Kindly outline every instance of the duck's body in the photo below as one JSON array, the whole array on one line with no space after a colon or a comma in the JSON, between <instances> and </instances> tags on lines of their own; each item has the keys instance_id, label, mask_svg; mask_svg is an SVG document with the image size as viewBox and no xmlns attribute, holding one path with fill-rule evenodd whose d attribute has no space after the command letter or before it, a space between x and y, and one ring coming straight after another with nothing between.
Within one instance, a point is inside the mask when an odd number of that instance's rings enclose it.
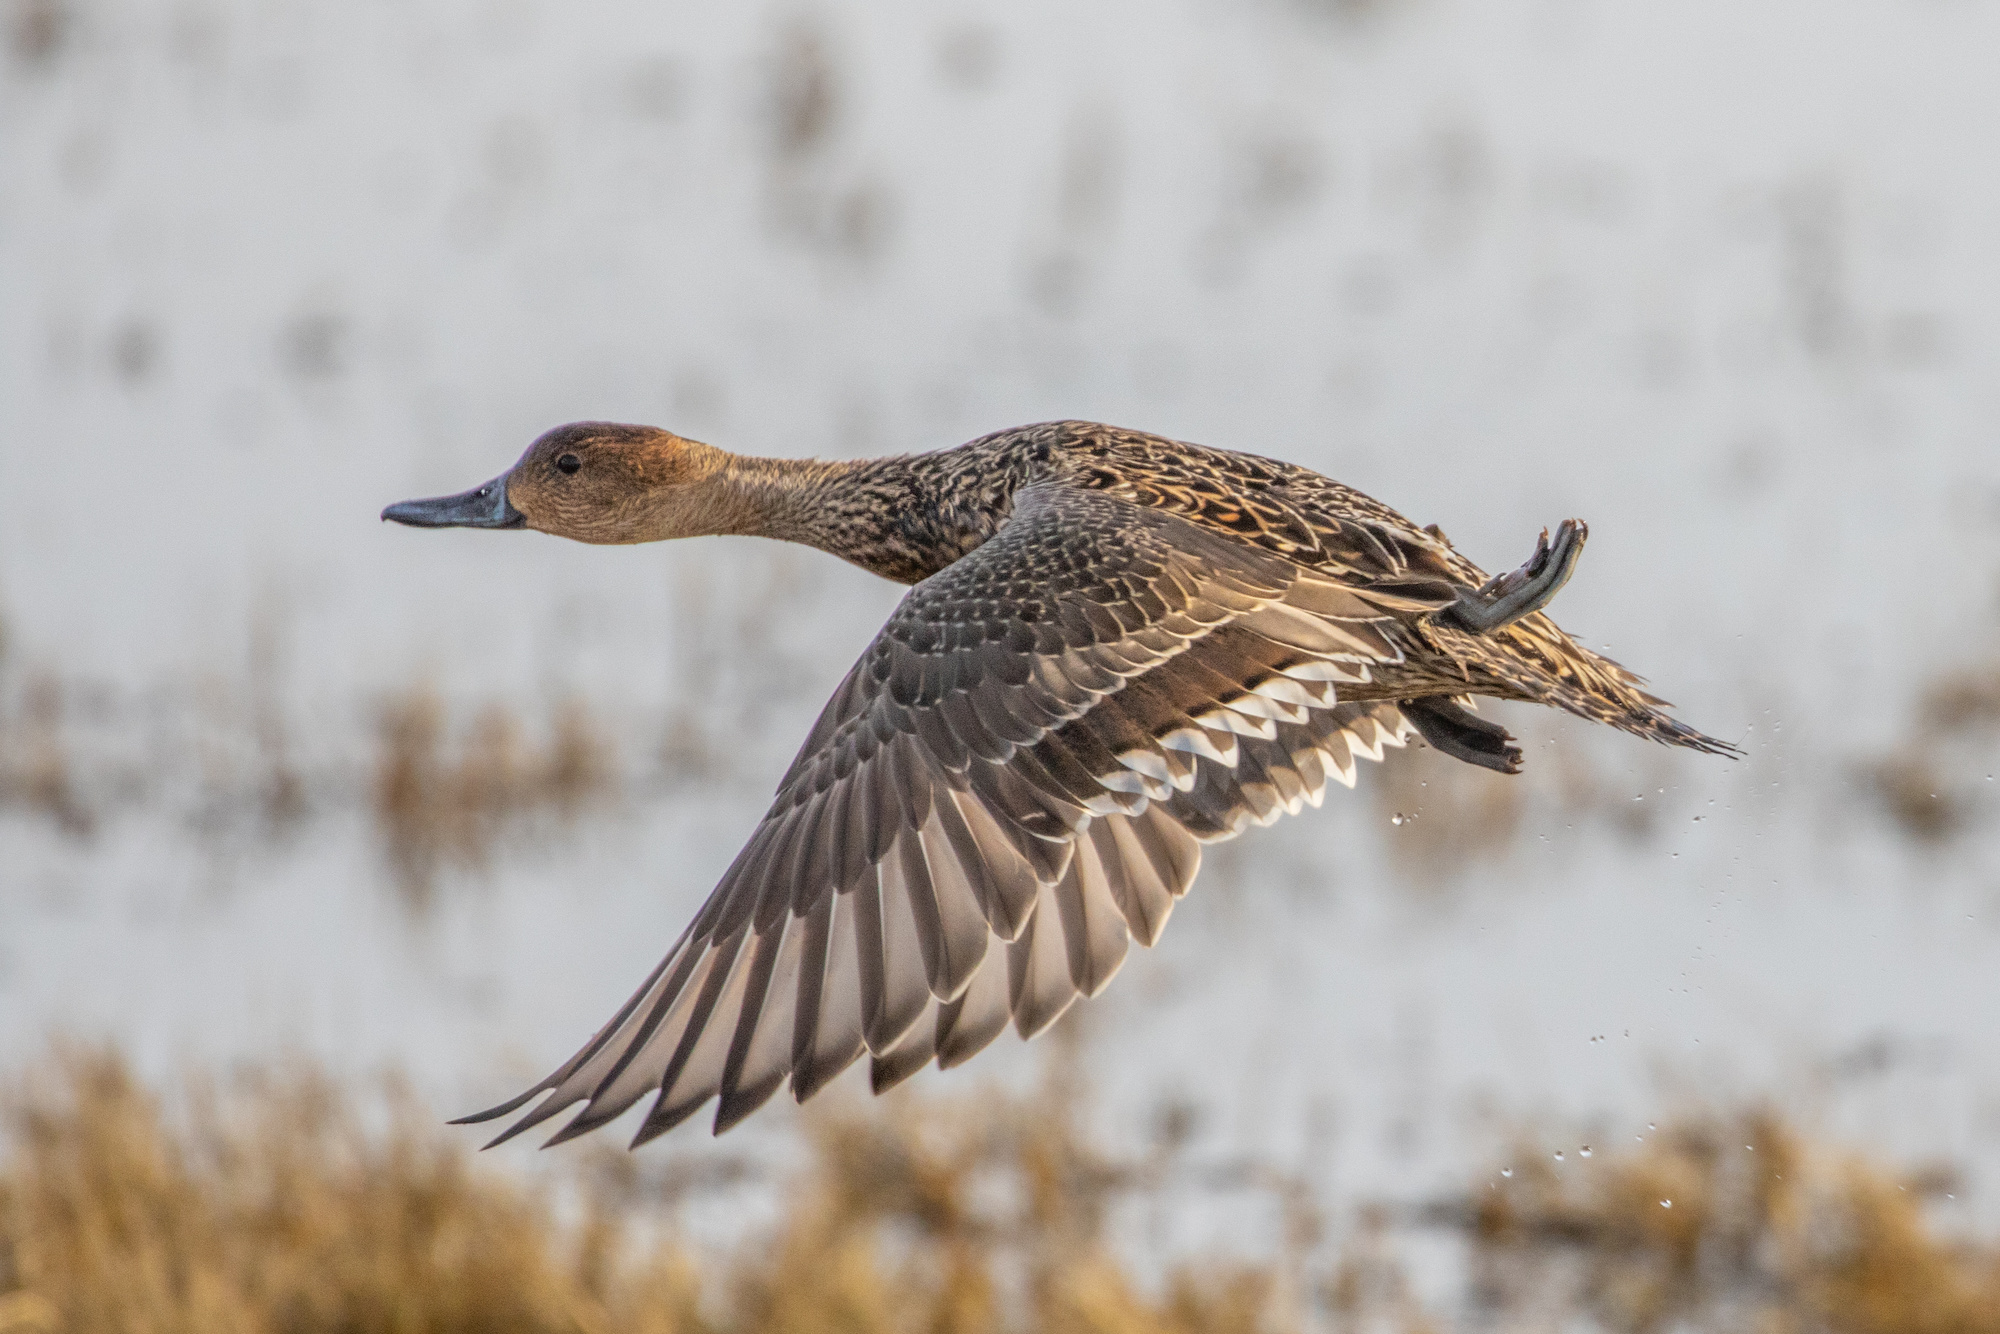
<instances>
[{"instance_id":1,"label":"duck's body","mask_svg":"<svg viewBox=\"0 0 2000 1334\"><path fill-rule=\"evenodd\" d=\"M1011 1020L1025 1038L1110 980L1133 936L1150 945L1199 864L1199 846L1317 802L1329 777L1353 784L1355 759L1416 734L1459 759L1513 773L1521 758L1505 731L1462 708L1474 694L1545 703L1664 742L1719 753L1731 749L1671 719L1626 670L1578 645L1538 611L1572 571L1585 531L1569 523L1517 573L1491 581L1443 539L1366 496L1301 467L1089 423L1055 422L1005 432L933 454L835 464L742 459L647 428L585 423L549 432L505 478L464 496L392 507L385 516L423 525L528 526L596 542L744 531L808 543L913 589L831 700L782 783L775 803L696 920L633 1000L573 1060L526 1094L473 1120L504 1114L549 1091L508 1135L585 1102L557 1140L600 1126L650 1092L657 1097L637 1139L662 1133L719 1094L718 1132L759 1106L788 1078L802 1100L867 1050L878 1091L935 1059L950 1066L978 1051Z\"/></svg>"}]
</instances>

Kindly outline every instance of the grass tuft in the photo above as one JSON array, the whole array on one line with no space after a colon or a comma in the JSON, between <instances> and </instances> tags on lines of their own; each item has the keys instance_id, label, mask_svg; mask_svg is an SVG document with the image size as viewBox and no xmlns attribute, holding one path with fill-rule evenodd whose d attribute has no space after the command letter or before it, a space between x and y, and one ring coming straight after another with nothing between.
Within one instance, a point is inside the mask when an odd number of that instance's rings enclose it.
<instances>
[{"instance_id":1,"label":"grass tuft","mask_svg":"<svg viewBox=\"0 0 2000 1334\"><path fill-rule=\"evenodd\" d=\"M1640 1334L1677 1329L1776 1331L1822 1334L1993 1334L2000 1331L2000 1249L1938 1237L1923 1217L1927 1179L1903 1179L1851 1153L1809 1143L1771 1114L1696 1118L1652 1135L1640 1148L1600 1158L1593 1169L1557 1170L1538 1151L1525 1156L1532 1165L1480 1195L1470 1219L1480 1282L1501 1306L1519 1309L1553 1299L1566 1314L1588 1314L1599 1328Z\"/></svg>"},{"instance_id":2,"label":"grass tuft","mask_svg":"<svg viewBox=\"0 0 2000 1334\"><path fill-rule=\"evenodd\" d=\"M923 1098L906 1094L805 1118L809 1153L799 1174L777 1183L778 1216L734 1245L696 1245L681 1219L691 1186L721 1200L773 1196L771 1178L743 1164L694 1185L689 1154L575 1153L563 1181L524 1177L430 1121L404 1093L360 1101L308 1067L262 1068L225 1082L193 1080L170 1100L148 1091L112 1050L60 1046L13 1089L0 1116L0 1330L10 1334L900 1334L1277 1334L1313 1330L1438 1334L1453 1328L1798 1334L2000 1334L2000 1246L1939 1236L1923 1211L1946 1177L1900 1177L1851 1153L1812 1143L1769 1113L1691 1117L1632 1146L1558 1168L1537 1151L1460 1202L1427 1207L1360 1206L1349 1225L1328 1231L1298 1182L1269 1172L1227 1173L1184 1157L1185 1146L1160 1138L1120 1157L1081 1133L1073 1071L1028 1097ZM1207 1254L1151 1265L1113 1221L1132 1202L1203 1208L1202 1182L1255 1180L1286 1221L1277 1254L1264 1260ZM1457 1325L1418 1298L1400 1244L1409 1230L1443 1223L1462 1237Z\"/></svg>"},{"instance_id":3,"label":"grass tuft","mask_svg":"<svg viewBox=\"0 0 2000 1334\"><path fill-rule=\"evenodd\" d=\"M440 872L448 867L483 868L504 836L535 828L539 816L571 821L591 803L613 794L616 777L615 754L609 741L580 702L567 701L556 709L545 744L535 745L513 711L494 704L482 709L464 728L451 729L441 700L429 690L415 690L390 699L380 711L373 806L385 853L406 901L418 910L430 905Z\"/></svg>"},{"instance_id":4,"label":"grass tuft","mask_svg":"<svg viewBox=\"0 0 2000 1334\"><path fill-rule=\"evenodd\" d=\"M1920 692L1913 721L1896 750L1862 767L1862 784L1904 834L1922 843L1938 845L1953 837L1990 826L1991 787L1977 779L1994 773L1996 736L2000 736L2000 666L1989 664L1956 669L1937 676Z\"/></svg>"}]
</instances>

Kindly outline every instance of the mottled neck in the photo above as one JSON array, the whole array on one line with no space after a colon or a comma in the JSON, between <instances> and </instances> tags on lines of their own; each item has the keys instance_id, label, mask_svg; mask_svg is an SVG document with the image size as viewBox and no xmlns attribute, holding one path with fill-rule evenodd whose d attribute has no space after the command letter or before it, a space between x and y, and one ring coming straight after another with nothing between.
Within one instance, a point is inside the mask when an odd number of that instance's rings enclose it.
<instances>
[{"instance_id":1,"label":"mottled neck","mask_svg":"<svg viewBox=\"0 0 2000 1334\"><path fill-rule=\"evenodd\" d=\"M809 461L730 456L714 480L722 495L717 508L735 519L721 531L760 535L813 546L899 583L915 583L978 546L1004 521L1011 507L1012 484L975 485L955 450L934 454L841 462Z\"/></svg>"},{"instance_id":2,"label":"mottled neck","mask_svg":"<svg viewBox=\"0 0 2000 1334\"><path fill-rule=\"evenodd\" d=\"M822 516L829 494L837 495L847 485L856 463L768 458L730 455L712 483L719 493L715 501L717 512L731 517L725 532L768 537L825 548L826 531Z\"/></svg>"}]
</instances>

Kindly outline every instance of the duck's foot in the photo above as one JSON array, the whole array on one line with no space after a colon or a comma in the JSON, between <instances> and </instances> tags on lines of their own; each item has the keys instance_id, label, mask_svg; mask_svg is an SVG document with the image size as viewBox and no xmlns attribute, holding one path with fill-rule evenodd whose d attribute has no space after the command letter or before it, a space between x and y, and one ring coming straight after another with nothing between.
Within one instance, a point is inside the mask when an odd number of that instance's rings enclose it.
<instances>
[{"instance_id":1,"label":"duck's foot","mask_svg":"<svg viewBox=\"0 0 2000 1334\"><path fill-rule=\"evenodd\" d=\"M1399 709L1429 745L1443 753L1466 762L1507 774L1520 773L1523 754L1504 727L1475 715L1447 697L1428 697L1397 702Z\"/></svg>"},{"instance_id":2,"label":"duck's foot","mask_svg":"<svg viewBox=\"0 0 2000 1334\"><path fill-rule=\"evenodd\" d=\"M1552 543L1546 529L1541 532L1535 553L1520 568L1491 580L1477 591L1459 590L1457 603L1439 614L1441 619L1478 634L1491 633L1543 608L1571 576L1587 538L1587 527L1581 520L1565 520L1559 525Z\"/></svg>"}]
</instances>

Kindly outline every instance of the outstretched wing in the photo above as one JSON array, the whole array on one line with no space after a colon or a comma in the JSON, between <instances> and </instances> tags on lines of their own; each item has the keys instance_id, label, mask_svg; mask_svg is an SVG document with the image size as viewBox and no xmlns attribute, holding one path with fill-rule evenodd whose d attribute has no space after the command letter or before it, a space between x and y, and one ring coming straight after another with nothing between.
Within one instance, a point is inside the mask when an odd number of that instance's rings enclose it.
<instances>
[{"instance_id":1,"label":"outstretched wing","mask_svg":"<svg viewBox=\"0 0 2000 1334\"><path fill-rule=\"evenodd\" d=\"M973 1055L1011 1022L1028 1038L1111 979L1133 937L1150 946L1199 867L1199 845L1318 801L1329 777L1352 785L1355 759L1402 742L1407 726L1392 704L1341 702L1337 689L1402 656L1393 623L1451 604L1453 591L1441 581L1341 582L1154 509L1053 482L1021 490L1012 517L993 539L912 590L830 700L758 827L678 943L617 1015L569 1062L518 1098L467 1120L500 1117L547 1093L501 1140L583 1103L552 1144L605 1124L650 1092L656 1098L634 1144L664 1132L719 1095L718 1134L757 1108L788 1079L801 1101L868 1051L878 1092L934 1059L947 1068Z\"/></svg>"}]
</instances>

